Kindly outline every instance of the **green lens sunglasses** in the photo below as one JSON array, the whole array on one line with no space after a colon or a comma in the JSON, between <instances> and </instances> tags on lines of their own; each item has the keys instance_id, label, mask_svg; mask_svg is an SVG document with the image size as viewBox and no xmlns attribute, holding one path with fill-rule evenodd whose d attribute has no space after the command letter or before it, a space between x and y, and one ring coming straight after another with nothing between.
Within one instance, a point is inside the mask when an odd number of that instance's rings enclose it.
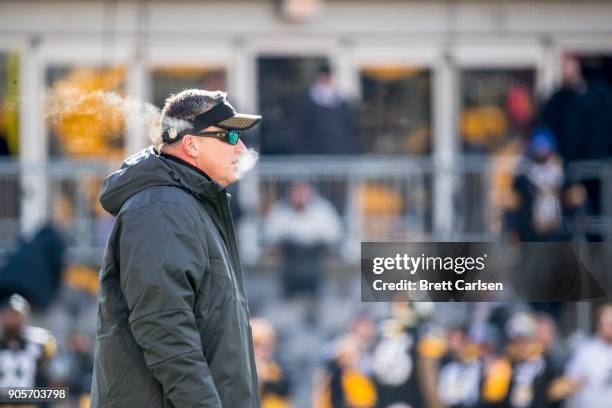
<instances>
[{"instance_id":1,"label":"green lens sunglasses","mask_svg":"<svg viewBox=\"0 0 612 408\"><path fill-rule=\"evenodd\" d=\"M196 136L200 136L211 137L216 138L222 140L231 145L236 145L240 139L240 132L235 130L231 130L227 131L220 131L200 132L196 133Z\"/></svg>"}]
</instances>

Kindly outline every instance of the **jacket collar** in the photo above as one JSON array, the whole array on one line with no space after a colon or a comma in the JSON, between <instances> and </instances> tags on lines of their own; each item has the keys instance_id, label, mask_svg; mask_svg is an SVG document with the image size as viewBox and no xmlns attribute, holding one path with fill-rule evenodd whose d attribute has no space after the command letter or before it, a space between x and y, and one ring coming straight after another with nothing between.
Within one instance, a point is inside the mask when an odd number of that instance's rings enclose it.
<instances>
[{"instance_id":1,"label":"jacket collar","mask_svg":"<svg viewBox=\"0 0 612 408\"><path fill-rule=\"evenodd\" d=\"M204 172L196 167L177 157L154 150L160 159L166 166L173 180L179 184L185 189L194 195L199 198L216 199L221 195L225 196L225 187L214 181Z\"/></svg>"}]
</instances>

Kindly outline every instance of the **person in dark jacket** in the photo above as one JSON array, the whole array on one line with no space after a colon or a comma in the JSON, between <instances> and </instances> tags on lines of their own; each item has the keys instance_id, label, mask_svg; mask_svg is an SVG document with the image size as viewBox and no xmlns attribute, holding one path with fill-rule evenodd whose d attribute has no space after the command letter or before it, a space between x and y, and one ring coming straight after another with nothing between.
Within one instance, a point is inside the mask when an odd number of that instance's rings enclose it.
<instances>
[{"instance_id":1,"label":"person in dark jacket","mask_svg":"<svg viewBox=\"0 0 612 408\"><path fill-rule=\"evenodd\" d=\"M542 119L545 125L551 129L558 142L560 155L566 163L582 160L604 160L612 157L612 143L610 136L612 129L612 91L606 83L596 77L588 80L582 75L582 70L579 59L574 55L569 54L564 57L562 65L562 83L545 104L542 111Z\"/></svg>"},{"instance_id":2,"label":"person in dark jacket","mask_svg":"<svg viewBox=\"0 0 612 408\"><path fill-rule=\"evenodd\" d=\"M574 55L569 54L564 57L562 67L562 82L560 88L556 90L545 104L542 111L542 117L544 124L550 128L558 142L559 152L564 162L569 177L573 176L570 170L573 163L585 160L593 160L604 161L612 158L612 96L612 90L606 82L596 77L592 78L585 78L582 74L582 70L579 59ZM586 213L591 216L599 216L604 209L602 208L603 180L591 179L584 179L582 183L586 191ZM590 241L600 241L604 238L597 232L588 232L586 238Z\"/></svg>"},{"instance_id":3,"label":"person in dark jacket","mask_svg":"<svg viewBox=\"0 0 612 408\"><path fill-rule=\"evenodd\" d=\"M158 148L150 147L127 159L120 169L106 178L100 197L101 205L116 218L107 246L101 271L98 301L98 325L94 356L91 407L108 407L207 407L255 408L260 405L244 281L225 187L238 179L241 173L255 164L256 154L246 149L239 137L239 131L250 128L260 122L261 116L238 114L226 100L226 94L220 91L186 90L167 99L161 117L162 144Z\"/></svg>"},{"instance_id":4,"label":"person in dark jacket","mask_svg":"<svg viewBox=\"0 0 612 408\"><path fill-rule=\"evenodd\" d=\"M359 139L355 122L355 114L351 106L337 88L330 67L325 63L319 68L317 77L308 90L307 94L300 97L297 103L295 123L297 135L295 139L295 146L294 153L306 155L341 155L359 153Z\"/></svg>"},{"instance_id":5,"label":"person in dark jacket","mask_svg":"<svg viewBox=\"0 0 612 408\"><path fill-rule=\"evenodd\" d=\"M65 265L66 242L63 235L57 227L50 223L45 223L31 239L19 239L15 250L6 257L4 264L0 264L0 303L8 299L15 293L22 295L34 307L42 310L48 307L56 297L60 286L61 273ZM29 271L25 275L23 271Z\"/></svg>"},{"instance_id":6,"label":"person in dark jacket","mask_svg":"<svg viewBox=\"0 0 612 408\"><path fill-rule=\"evenodd\" d=\"M522 242L555 242L568 240L570 236L564 228L563 219L563 190L565 183L562 163L555 154L557 147L553 136L546 128L535 129L529 141L525 154L522 160L522 165L514 178L512 185L517 201L516 208L508 213L507 218L509 232Z\"/></svg>"}]
</instances>

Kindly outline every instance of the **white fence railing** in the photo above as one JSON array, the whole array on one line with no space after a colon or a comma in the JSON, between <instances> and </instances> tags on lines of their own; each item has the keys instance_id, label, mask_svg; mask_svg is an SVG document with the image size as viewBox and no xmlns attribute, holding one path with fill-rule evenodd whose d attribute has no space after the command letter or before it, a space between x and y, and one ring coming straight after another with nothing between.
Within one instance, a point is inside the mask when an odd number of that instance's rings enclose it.
<instances>
[{"instance_id":1,"label":"white fence railing","mask_svg":"<svg viewBox=\"0 0 612 408\"><path fill-rule=\"evenodd\" d=\"M344 228L343 243L356 246L362 241L404 241L450 239L460 241L485 241L499 239L504 191L509 188L518 163L515 159L490 159L479 157L465 157L451 169L441 168L430 158L363 157L264 157L257 168L239 184L240 222L251 226L251 236L258 246L262 242L261 230L268 211L274 203L285 198L292 181L309 182L317 192L335 206ZM28 200L44 198L46 219L52 220L63 229L73 257L99 260L113 221L101 208L98 202L99 187L105 176L118 168L119 164L99 161L51 161L42 166L26 166L17 162L0 162L0 252L8 250L28 220ZM612 230L612 165L601 162L585 162L568 165L568 177L574 181L599 184L598 215L587 218L587 230L609 236ZM452 212L452 225L445 226L447 231L453 231L452 236L441 236L434 226L435 209L445 208ZM433 204L437 199L435 185L441 179L451 180L453 202L445 202L442 206ZM44 190L30 191L23 179L36 179Z\"/></svg>"}]
</instances>

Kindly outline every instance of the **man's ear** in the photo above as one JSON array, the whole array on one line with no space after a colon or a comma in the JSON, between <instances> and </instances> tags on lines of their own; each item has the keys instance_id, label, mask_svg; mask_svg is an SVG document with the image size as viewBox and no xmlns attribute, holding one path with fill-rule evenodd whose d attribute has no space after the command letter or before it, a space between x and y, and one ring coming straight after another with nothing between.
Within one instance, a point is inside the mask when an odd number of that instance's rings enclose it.
<instances>
[{"instance_id":1,"label":"man's ear","mask_svg":"<svg viewBox=\"0 0 612 408\"><path fill-rule=\"evenodd\" d=\"M199 149L199 146L195 139L195 137L191 135L186 135L182 138L181 142L185 153L191 157L197 157Z\"/></svg>"}]
</instances>

